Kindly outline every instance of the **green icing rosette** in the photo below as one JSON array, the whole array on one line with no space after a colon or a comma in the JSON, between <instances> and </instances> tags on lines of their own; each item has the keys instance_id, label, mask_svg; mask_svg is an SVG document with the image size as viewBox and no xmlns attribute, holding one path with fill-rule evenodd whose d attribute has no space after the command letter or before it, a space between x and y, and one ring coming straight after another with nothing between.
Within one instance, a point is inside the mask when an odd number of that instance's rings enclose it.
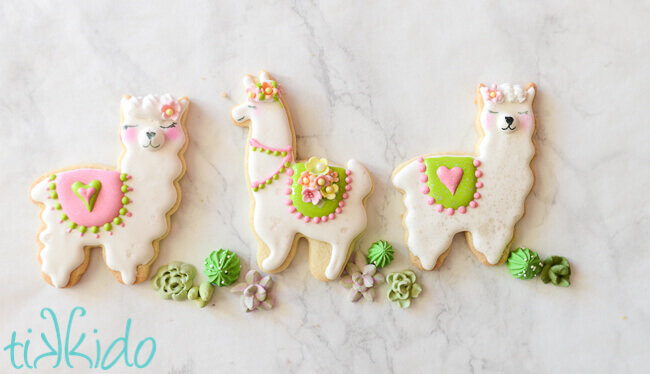
<instances>
[{"instance_id":1,"label":"green icing rosette","mask_svg":"<svg viewBox=\"0 0 650 374\"><path fill-rule=\"evenodd\" d=\"M380 240L379 242L373 243L369 250L369 253L367 258L369 263L374 264L378 268L382 268L388 266L394 259L394 250L390 244L386 241Z\"/></svg>"},{"instance_id":2,"label":"green icing rosette","mask_svg":"<svg viewBox=\"0 0 650 374\"><path fill-rule=\"evenodd\" d=\"M534 277L542 271L543 265L537 253L525 247L522 247L510 253L507 262L507 266L511 275L516 278L526 280Z\"/></svg>"},{"instance_id":3,"label":"green icing rosette","mask_svg":"<svg viewBox=\"0 0 650 374\"><path fill-rule=\"evenodd\" d=\"M228 286L236 282L240 274L241 268L239 259L235 253L225 249L219 249L218 251L214 251L205 259L204 266L205 264L204 273L212 284L221 287Z\"/></svg>"},{"instance_id":4,"label":"green icing rosette","mask_svg":"<svg viewBox=\"0 0 650 374\"><path fill-rule=\"evenodd\" d=\"M570 279L571 271L569 262L565 257L559 256L550 256L544 260L544 266L541 273L541 281L546 284L550 282L555 286L568 287L570 286Z\"/></svg>"},{"instance_id":5,"label":"green icing rosette","mask_svg":"<svg viewBox=\"0 0 650 374\"><path fill-rule=\"evenodd\" d=\"M158 291L159 295L164 299L172 299L177 301L181 301L187 299L188 293L192 287L194 278L196 275L196 270L194 266L175 261L163 266L159 268L156 274L151 278L151 285L154 290Z\"/></svg>"}]
</instances>

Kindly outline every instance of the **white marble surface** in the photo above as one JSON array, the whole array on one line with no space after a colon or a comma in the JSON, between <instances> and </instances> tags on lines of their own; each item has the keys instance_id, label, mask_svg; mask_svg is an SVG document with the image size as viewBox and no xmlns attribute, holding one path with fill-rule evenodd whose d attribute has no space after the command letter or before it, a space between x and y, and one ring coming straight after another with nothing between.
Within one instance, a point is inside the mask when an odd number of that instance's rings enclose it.
<instances>
[{"instance_id":1,"label":"white marble surface","mask_svg":"<svg viewBox=\"0 0 650 374\"><path fill-rule=\"evenodd\" d=\"M87 309L73 332L89 335L80 349L93 355L95 336L99 336L103 351L132 317L130 353L141 338L154 336L158 350L145 372L189 373L262 371L308 373L381 372L547 372L646 373L650 334L648 290L648 224L650 215L647 143L650 133L646 118L650 85L648 58L650 5L643 1L607 2L578 1L522 2L477 0L469 2L382 2L325 1L317 3L273 1L196 2L60 1L55 3L6 1L0 5L0 103L2 111L0 251L1 274L0 347L9 344L12 332L33 340L30 357L47 350L37 335L53 328L38 315L43 307L53 307L63 327L75 305ZM304 243L289 269L275 276L277 308L270 312L241 313L238 297L219 289L209 307L163 301L145 284L128 288L116 283L96 250L83 280L72 289L56 290L42 281L36 255L37 210L26 193L32 180L47 170L78 163L116 164L120 148L117 133L121 95L170 92L191 97L186 175L181 182L184 197L154 268L176 259L199 265L210 250L223 246L237 251L247 269L254 265L256 243L248 225L248 201L243 166L246 132L230 123L229 109L244 98L240 78L266 68L284 85L297 132L298 157L320 155L335 160L360 159L374 175L375 191L368 201L369 225L358 246L364 250L375 240L387 239L398 249L397 259L384 273L411 267L402 238L400 195L388 183L393 168L406 159L434 151L472 151L475 142L473 93L478 82L538 83L536 110L539 120L538 155L533 164L537 177L515 244L534 248L543 255L562 254L572 262L573 274L570 289L513 279L504 267L481 266L459 235L443 267L434 272L415 271L424 290L409 310L401 310L382 296L374 303L348 303L346 291L334 282L322 283L310 276ZM0 350L0 372L11 372L8 353ZM71 363L85 373L88 362L77 357ZM54 366L52 357L39 362L40 369ZM132 372L118 362L113 372ZM69 372L64 362L55 372Z\"/></svg>"}]
</instances>

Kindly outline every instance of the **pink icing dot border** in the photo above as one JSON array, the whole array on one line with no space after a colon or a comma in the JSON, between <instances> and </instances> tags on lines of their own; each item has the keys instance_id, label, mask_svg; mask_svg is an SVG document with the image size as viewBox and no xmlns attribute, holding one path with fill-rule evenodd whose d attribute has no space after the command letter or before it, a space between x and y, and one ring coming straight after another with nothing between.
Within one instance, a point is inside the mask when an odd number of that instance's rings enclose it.
<instances>
[{"instance_id":1,"label":"pink icing dot border","mask_svg":"<svg viewBox=\"0 0 650 374\"><path fill-rule=\"evenodd\" d=\"M424 185L421 190L424 195L428 195L430 191L428 184L428 177L426 174L426 167L423 157L418 157L418 170L422 173L420 176L420 180ZM435 204L435 198L428 196L426 201L428 205L432 205L435 210L440 213L445 213L450 216L454 215L455 211L453 208L449 208L445 209L442 204ZM479 204L475 201L480 199L482 196L478 191L474 193L473 200L469 202L468 206L472 208L477 208ZM475 172L475 176L480 179L483 175L483 172L477 168L482 164L480 160L475 158L472 163L477 169ZM468 211L466 206L461 206L457 210L460 214L464 214ZM476 185L477 189L483 188L483 183L477 180Z\"/></svg>"},{"instance_id":2,"label":"pink icing dot border","mask_svg":"<svg viewBox=\"0 0 650 374\"><path fill-rule=\"evenodd\" d=\"M346 204L345 202L349 197L348 193L352 188L352 184L353 180L350 176L353 172L347 168L346 173L346 182L345 191L342 196L343 200L339 201L339 207L337 207L334 213L320 217L314 217L313 219L298 212L291 199L287 199L285 203L288 207L289 214L294 214L296 218L306 223L312 222L315 224L324 223L336 219L337 214L341 214ZM286 175L289 177L286 180L287 185L293 185L293 168L289 167L286 171ZM285 191L285 195L291 195L291 188L287 188Z\"/></svg>"}]
</instances>

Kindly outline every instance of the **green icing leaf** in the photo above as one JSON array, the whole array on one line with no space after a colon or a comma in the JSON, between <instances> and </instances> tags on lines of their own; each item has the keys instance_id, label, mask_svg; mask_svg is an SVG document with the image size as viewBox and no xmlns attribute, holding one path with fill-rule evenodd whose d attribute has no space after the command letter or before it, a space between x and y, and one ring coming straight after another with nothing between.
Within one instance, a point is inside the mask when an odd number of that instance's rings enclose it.
<instances>
[{"instance_id":1,"label":"green icing leaf","mask_svg":"<svg viewBox=\"0 0 650 374\"><path fill-rule=\"evenodd\" d=\"M451 208L456 209L462 206L468 206L470 202L474 199L474 194L476 191L476 185L477 179L475 175L476 168L473 164L474 158L470 157L444 156L427 158L424 161L426 168L425 172L428 178L427 184L430 189L429 195L435 199L435 204L442 204L444 208ZM446 167L449 169L456 167L463 169L463 175L453 196L449 189L440 179L437 174L437 169L442 166Z\"/></svg>"},{"instance_id":2,"label":"green icing leaf","mask_svg":"<svg viewBox=\"0 0 650 374\"><path fill-rule=\"evenodd\" d=\"M569 262L565 257L559 256L551 256L545 259L543 268L540 277L543 283L547 284L549 282L557 286L566 287L570 287L570 279L571 271Z\"/></svg>"},{"instance_id":3,"label":"green icing leaf","mask_svg":"<svg viewBox=\"0 0 650 374\"><path fill-rule=\"evenodd\" d=\"M77 197L81 200L86 207L89 212L92 212L95 202L100 191L102 186L101 182L98 180L93 180L87 185L82 183L78 181L74 182L71 186L72 190ZM91 191L93 193L88 196L87 192Z\"/></svg>"},{"instance_id":4,"label":"green icing leaf","mask_svg":"<svg viewBox=\"0 0 650 374\"><path fill-rule=\"evenodd\" d=\"M374 264L378 268L382 268L388 266L394 259L394 250L388 242L379 240L379 242L373 243L369 250L368 259L368 263Z\"/></svg>"},{"instance_id":5,"label":"green icing leaf","mask_svg":"<svg viewBox=\"0 0 650 374\"><path fill-rule=\"evenodd\" d=\"M537 253L527 248L522 247L510 253L507 262L507 266L511 275L516 278L525 280L533 278L542 271L543 265Z\"/></svg>"},{"instance_id":6,"label":"green icing leaf","mask_svg":"<svg viewBox=\"0 0 650 374\"><path fill-rule=\"evenodd\" d=\"M221 287L228 286L237 281L241 271L240 261L236 254L226 249L220 249L217 251L212 251L208 258L205 259L204 266L204 274L207 276L211 283Z\"/></svg>"},{"instance_id":7,"label":"green icing leaf","mask_svg":"<svg viewBox=\"0 0 650 374\"><path fill-rule=\"evenodd\" d=\"M334 212L343 198L343 193L345 193L345 187L347 183L345 181L346 176L345 169L339 167L329 166L329 168L337 172L340 181L333 183L339 185L339 190L335 198L331 200L325 199L321 199L318 205L314 205L310 202L306 203L302 200L302 188L303 186L298 183L301 173L306 170L305 163L297 163L292 166L294 171L293 178L293 183L291 188L292 192L290 197L296 210L305 216L312 218L326 216Z\"/></svg>"}]
</instances>

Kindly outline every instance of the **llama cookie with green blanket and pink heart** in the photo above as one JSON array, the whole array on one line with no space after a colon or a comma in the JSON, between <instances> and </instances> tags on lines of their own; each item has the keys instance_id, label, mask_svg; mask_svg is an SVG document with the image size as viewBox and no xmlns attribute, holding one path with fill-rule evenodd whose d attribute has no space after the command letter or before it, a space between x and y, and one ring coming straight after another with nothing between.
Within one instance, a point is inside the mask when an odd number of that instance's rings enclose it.
<instances>
[{"instance_id":1,"label":"llama cookie with green blanket and pink heart","mask_svg":"<svg viewBox=\"0 0 650 374\"><path fill-rule=\"evenodd\" d=\"M185 121L190 101L185 97L178 100L171 95L150 95L142 97L124 97L121 104L122 116L118 134L124 149L117 169L101 165L86 165L66 168L47 173L33 183L30 192L31 199L41 207L42 226L37 238L40 245L38 255L44 280L55 287L69 287L77 283L88 266L91 247L101 247L106 264L118 281L127 285L141 282L147 279L150 266L158 254L160 240L169 232L169 217L176 209L180 201L180 188L178 182L185 170L184 152L188 143Z\"/></svg>"},{"instance_id":2,"label":"llama cookie with green blanket and pink heart","mask_svg":"<svg viewBox=\"0 0 650 374\"><path fill-rule=\"evenodd\" d=\"M431 154L418 157L399 166L391 177L395 186L402 194L406 211L403 216L406 242L413 264L424 270L434 270L440 267L449 251L453 238L457 233L464 232L470 248L484 265L495 265L503 263L507 259L510 245L515 237L515 226L525 213L525 200L534 185L534 174L530 165L536 153L536 147L532 138L536 130L536 119L532 109L537 87L531 82L524 88L518 85L505 84L488 86L479 85L475 100L478 106L476 125L479 136L476 154L465 155L453 153Z\"/></svg>"}]
</instances>

